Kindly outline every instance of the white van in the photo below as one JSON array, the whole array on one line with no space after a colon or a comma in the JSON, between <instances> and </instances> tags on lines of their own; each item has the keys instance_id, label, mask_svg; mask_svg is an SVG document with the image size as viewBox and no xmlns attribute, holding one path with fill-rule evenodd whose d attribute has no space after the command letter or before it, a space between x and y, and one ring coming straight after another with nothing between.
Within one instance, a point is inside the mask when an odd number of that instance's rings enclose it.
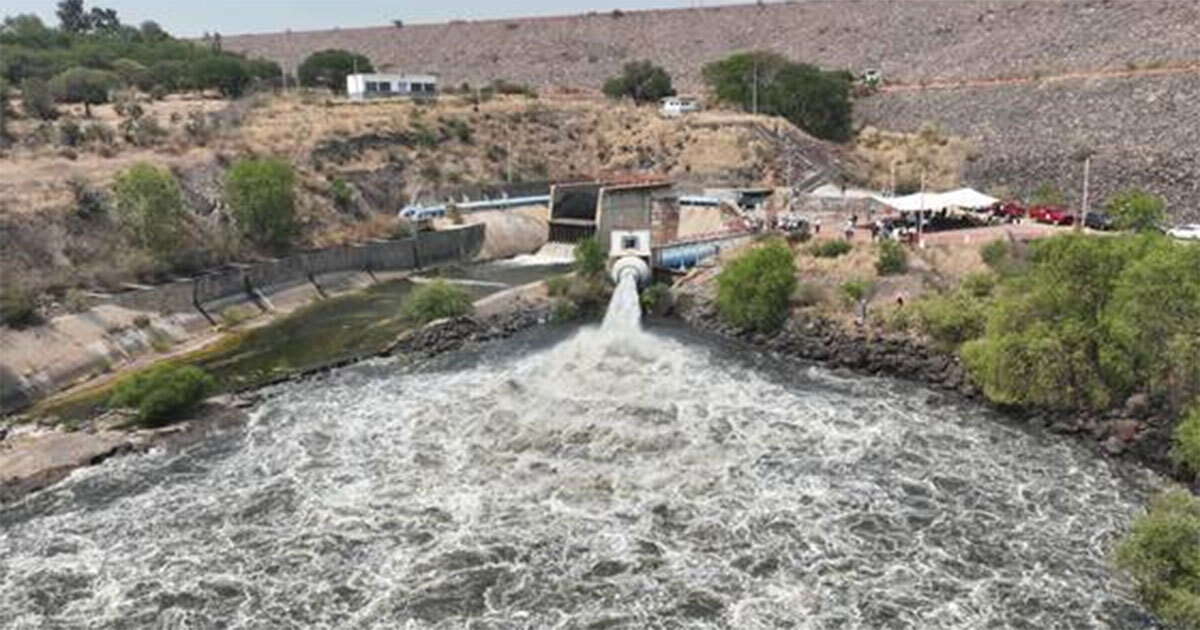
<instances>
[{"instance_id":1,"label":"white van","mask_svg":"<svg viewBox=\"0 0 1200 630\"><path fill-rule=\"evenodd\" d=\"M681 116L687 113L700 111L701 108L698 100L694 97L680 96L663 97L660 101L660 110L662 115L666 117L676 117Z\"/></svg>"}]
</instances>

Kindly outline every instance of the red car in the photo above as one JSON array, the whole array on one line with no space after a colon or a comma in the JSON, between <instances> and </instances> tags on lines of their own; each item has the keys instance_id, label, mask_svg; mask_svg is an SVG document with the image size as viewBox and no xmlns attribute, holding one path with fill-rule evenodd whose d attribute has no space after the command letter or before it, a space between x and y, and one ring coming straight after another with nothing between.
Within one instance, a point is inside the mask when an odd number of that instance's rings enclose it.
<instances>
[{"instance_id":1,"label":"red car","mask_svg":"<svg viewBox=\"0 0 1200 630\"><path fill-rule=\"evenodd\" d=\"M1042 223L1047 223L1057 225L1071 225L1074 221L1074 216L1060 207L1044 205L1030 207L1028 214L1029 218Z\"/></svg>"},{"instance_id":2,"label":"red car","mask_svg":"<svg viewBox=\"0 0 1200 630\"><path fill-rule=\"evenodd\" d=\"M1026 209L1018 203L1013 201L1008 201L997 204L993 209L994 215L1003 219L1013 220L1025 217L1026 213Z\"/></svg>"}]
</instances>

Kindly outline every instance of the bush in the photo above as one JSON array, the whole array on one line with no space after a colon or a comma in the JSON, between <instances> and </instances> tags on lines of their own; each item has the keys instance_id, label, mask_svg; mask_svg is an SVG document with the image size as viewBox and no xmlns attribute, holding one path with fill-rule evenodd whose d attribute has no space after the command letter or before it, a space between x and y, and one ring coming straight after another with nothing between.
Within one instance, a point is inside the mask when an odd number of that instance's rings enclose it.
<instances>
[{"instance_id":1,"label":"bush","mask_svg":"<svg viewBox=\"0 0 1200 630\"><path fill-rule=\"evenodd\" d=\"M323 87L335 93L344 93L346 89L346 76L354 72L369 73L375 71L370 60L364 56L339 49L327 49L310 54L301 64L296 72L301 85L309 87Z\"/></svg>"},{"instance_id":2,"label":"bush","mask_svg":"<svg viewBox=\"0 0 1200 630\"><path fill-rule=\"evenodd\" d=\"M863 280L856 279L842 283L839 288L844 300L850 305L857 304L866 298L870 291L871 287L869 283Z\"/></svg>"},{"instance_id":3,"label":"bush","mask_svg":"<svg viewBox=\"0 0 1200 630\"><path fill-rule=\"evenodd\" d=\"M550 276L545 281L548 295L552 297L561 297L566 296L571 284L571 280L569 276L563 275Z\"/></svg>"},{"instance_id":4,"label":"bush","mask_svg":"<svg viewBox=\"0 0 1200 630\"><path fill-rule=\"evenodd\" d=\"M963 345L962 356L973 377L990 399L1000 403L1065 408L1102 408L1140 390L1162 398L1175 407L1200 394L1200 342L1194 333L1200 326L1200 251L1155 234L1110 237L1064 236L1034 242L1028 269L1003 278L989 307L985 336Z\"/></svg>"},{"instance_id":5,"label":"bush","mask_svg":"<svg viewBox=\"0 0 1200 630\"><path fill-rule=\"evenodd\" d=\"M39 323L40 319L37 313L35 305L31 297L25 290L14 287L5 287L0 292L0 324L15 328L21 328Z\"/></svg>"},{"instance_id":6,"label":"bush","mask_svg":"<svg viewBox=\"0 0 1200 630\"><path fill-rule=\"evenodd\" d=\"M762 332L773 332L782 327L788 316L790 299L797 283L795 266L790 249L780 241L775 240L753 249L730 263L722 270L717 279L718 288L717 305L719 313L730 324Z\"/></svg>"},{"instance_id":7,"label":"bush","mask_svg":"<svg viewBox=\"0 0 1200 630\"><path fill-rule=\"evenodd\" d=\"M961 286L961 291L972 297L979 298L989 297L992 293L995 287L997 279L994 274L985 272L971 274L964 279Z\"/></svg>"},{"instance_id":8,"label":"bush","mask_svg":"<svg viewBox=\"0 0 1200 630\"><path fill-rule=\"evenodd\" d=\"M291 165L279 159L250 159L237 162L225 176L225 196L243 236L259 245L278 247L285 245L296 230L294 176Z\"/></svg>"},{"instance_id":9,"label":"bush","mask_svg":"<svg viewBox=\"0 0 1200 630\"><path fill-rule=\"evenodd\" d=\"M640 301L643 311L661 316L667 314L672 307L670 289L669 285L662 283L655 283L643 290L640 296Z\"/></svg>"},{"instance_id":10,"label":"bush","mask_svg":"<svg viewBox=\"0 0 1200 630\"><path fill-rule=\"evenodd\" d=\"M22 108L27 116L44 120L52 120L58 117L59 113L55 105L54 99L46 82L36 78L32 78L24 81L21 85Z\"/></svg>"},{"instance_id":11,"label":"bush","mask_svg":"<svg viewBox=\"0 0 1200 630\"><path fill-rule=\"evenodd\" d=\"M1173 444L1170 455L1173 461L1196 477L1200 477L1200 401L1195 401L1187 408L1173 432Z\"/></svg>"},{"instance_id":12,"label":"bush","mask_svg":"<svg viewBox=\"0 0 1200 630\"><path fill-rule=\"evenodd\" d=\"M588 278L602 275L605 271L606 253L597 239L593 238L588 238L576 244L573 255L573 269L580 276Z\"/></svg>"},{"instance_id":13,"label":"bush","mask_svg":"<svg viewBox=\"0 0 1200 630\"><path fill-rule=\"evenodd\" d=\"M159 426L197 405L215 388L213 377L200 368L167 362L128 376L115 385L108 403L110 407L136 409L138 423L145 426Z\"/></svg>"},{"instance_id":14,"label":"bush","mask_svg":"<svg viewBox=\"0 0 1200 630\"><path fill-rule=\"evenodd\" d=\"M1105 209L1115 225L1118 229L1138 231L1154 230L1164 219L1165 202L1160 197L1135 189L1128 189L1115 194L1106 202Z\"/></svg>"},{"instance_id":15,"label":"bush","mask_svg":"<svg viewBox=\"0 0 1200 630\"><path fill-rule=\"evenodd\" d=\"M603 86L603 93L609 97L616 99L628 97L639 103L655 102L662 98L675 94L670 75L662 68L646 60L626 63L621 75L608 79Z\"/></svg>"},{"instance_id":16,"label":"bush","mask_svg":"<svg viewBox=\"0 0 1200 630\"><path fill-rule=\"evenodd\" d=\"M795 293L794 300L795 304L802 307L815 306L824 301L825 297L825 291L821 286L807 283L801 283L798 287Z\"/></svg>"},{"instance_id":17,"label":"bush","mask_svg":"<svg viewBox=\"0 0 1200 630\"><path fill-rule=\"evenodd\" d=\"M118 175L113 187L114 209L119 223L133 238L138 246L151 252L161 259L170 259L175 255L183 229L183 204L179 188L173 176L168 172L144 162L136 164Z\"/></svg>"},{"instance_id":18,"label":"bush","mask_svg":"<svg viewBox=\"0 0 1200 630\"><path fill-rule=\"evenodd\" d=\"M841 239L823 241L813 245L810 252L815 256L819 257L834 258L850 252L853 248L851 242Z\"/></svg>"},{"instance_id":19,"label":"bush","mask_svg":"<svg viewBox=\"0 0 1200 630\"><path fill-rule=\"evenodd\" d=\"M416 287L402 308L402 317L416 325L422 325L437 319L467 315L474 311L470 294L460 286L439 279Z\"/></svg>"},{"instance_id":20,"label":"bush","mask_svg":"<svg viewBox=\"0 0 1200 630\"><path fill-rule=\"evenodd\" d=\"M1001 238L990 242L980 250L981 257L986 265L993 271L1002 275L1010 275L1025 270L1024 260L1019 259L1013 246L1007 239Z\"/></svg>"},{"instance_id":21,"label":"bush","mask_svg":"<svg viewBox=\"0 0 1200 630\"><path fill-rule=\"evenodd\" d=\"M946 348L955 348L965 342L983 335L986 327L987 317L986 304L975 297L969 290L964 288L952 294L926 297L914 303L913 307L922 330L934 340Z\"/></svg>"},{"instance_id":22,"label":"bush","mask_svg":"<svg viewBox=\"0 0 1200 630\"><path fill-rule=\"evenodd\" d=\"M59 139L61 144L67 147L77 147L83 142L83 133L79 124L74 119L68 118L59 122L58 126L59 130Z\"/></svg>"},{"instance_id":23,"label":"bush","mask_svg":"<svg viewBox=\"0 0 1200 630\"><path fill-rule=\"evenodd\" d=\"M895 241L883 241L880 245L878 257L875 266L876 270L879 275L894 275L906 272L908 268L908 256L907 252L901 244Z\"/></svg>"},{"instance_id":24,"label":"bush","mask_svg":"<svg viewBox=\"0 0 1200 630\"><path fill-rule=\"evenodd\" d=\"M1116 566L1129 574L1141 599L1166 627L1181 630L1194 630L1200 627L1200 560L1200 502L1184 489L1176 488L1162 493L1152 500L1148 512L1138 517L1127 534L1118 543L1113 556Z\"/></svg>"},{"instance_id":25,"label":"bush","mask_svg":"<svg viewBox=\"0 0 1200 630\"><path fill-rule=\"evenodd\" d=\"M330 191L336 208L341 211L345 212L351 209L353 205L353 194L349 185L340 177L334 177L330 182Z\"/></svg>"}]
</instances>

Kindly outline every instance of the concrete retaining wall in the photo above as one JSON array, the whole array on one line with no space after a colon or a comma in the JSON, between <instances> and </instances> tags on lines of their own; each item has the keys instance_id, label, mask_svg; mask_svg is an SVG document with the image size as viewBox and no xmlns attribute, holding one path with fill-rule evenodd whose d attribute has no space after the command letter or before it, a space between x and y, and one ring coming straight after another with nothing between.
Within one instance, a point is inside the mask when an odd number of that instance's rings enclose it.
<instances>
[{"instance_id":1,"label":"concrete retaining wall","mask_svg":"<svg viewBox=\"0 0 1200 630\"><path fill-rule=\"evenodd\" d=\"M237 302L252 289L267 295L311 281L313 277L329 274L360 271L390 271L416 269L427 266L472 259L483 247L485 231L483 223L435 232L425 232L406 239L376 242L304 252L278 260L258 264L233 267L188 280L97 298L96 304L114 304L128 309L166 313L195 311L196 307L214 303L226 304Z\"/></svg>"}]
</instances>

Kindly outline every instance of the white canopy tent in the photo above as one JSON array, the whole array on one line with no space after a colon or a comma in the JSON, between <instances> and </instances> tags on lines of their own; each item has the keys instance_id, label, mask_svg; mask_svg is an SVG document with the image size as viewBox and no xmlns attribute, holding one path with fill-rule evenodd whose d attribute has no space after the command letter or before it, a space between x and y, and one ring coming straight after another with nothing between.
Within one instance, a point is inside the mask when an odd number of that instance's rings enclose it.
<instances>
[{"instance_id":1,"label":"white canopy tent","mask_svg":"<svg viewBox=\"0 0 1200 630\"><path fill-rule=\"evenodd\" d=\"M951 208L976 209L987 208L1001 201L970 188L962 188L946 192L935 192L915 193L908 195L896 197L885 197L873 194L871 198L880 203L901 212L924 211L938 211Z\"/></svg>"}]
</instances>

